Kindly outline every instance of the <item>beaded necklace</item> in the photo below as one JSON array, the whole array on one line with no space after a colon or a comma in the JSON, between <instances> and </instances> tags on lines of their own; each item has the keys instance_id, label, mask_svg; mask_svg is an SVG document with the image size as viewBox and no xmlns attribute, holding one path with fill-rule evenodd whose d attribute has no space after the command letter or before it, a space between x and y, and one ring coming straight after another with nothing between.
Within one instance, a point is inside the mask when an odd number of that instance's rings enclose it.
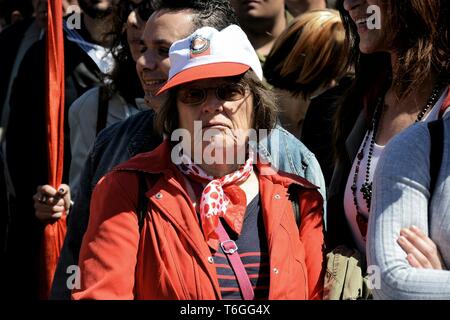
<instances>
[{"instance_id":1,"label":"beaded necklace","mask_svg":"<svg viewBox=\"0 0 450 320\"><path fill-rule=\"evenodd\" d=\"M367 229L368 220L361 212L357 199L357 184L360 167L361 162L365 155L364 154L369 137L371 137L368 154L367 161L365 179L359 191L361 192L369 211L370 211L372 192L372 183L370 180L370 167L375 144L378 127L384 105L384 98L380 97L377 103L372 120L371 124L366 133L362 147L357 156L357 161L353 178L353 182L351 188L353 196L353 201L357 212L356 219L357 224L363 238L365 240ZM414 123L420 122L431 107L434 106L440 96L440 92L442 91L442 83L438 82L433 89L432 93L423 109L419 113Z\"/></svg>"}]
</instances>

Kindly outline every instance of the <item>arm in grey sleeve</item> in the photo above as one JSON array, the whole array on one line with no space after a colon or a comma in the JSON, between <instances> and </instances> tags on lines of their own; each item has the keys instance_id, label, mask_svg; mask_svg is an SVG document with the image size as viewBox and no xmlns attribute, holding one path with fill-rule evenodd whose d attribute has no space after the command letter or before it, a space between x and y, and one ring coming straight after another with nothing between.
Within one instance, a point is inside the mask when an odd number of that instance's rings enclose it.
<instances>
[{"instance_id":1,"label":"arm in grey sleeve","mask_svg":"<svg viewBox=\"0 0 450 320\"><path fill-rule=\"evenodd\" d=\"M406 259L406 254L397 243L400 230L415 225L428 234L429 169L429 162L430 140L426 125L419 124L407 130L392 140L387 147L379 161L374 180L374 191L372 203L367 242L367 250L368 266L379 268L381 279L378 287L374 289L374 297L380 299L450 299L450 271L446 270L418 269L411 267Z\"/></svg>"},{"instance_id":2,"label":"arm in grey sleeve","mask_svg":"<svg viewBox=\"0 0 450 320\"><path fill-rule=\"evenodd\" d=\"M78 192L79 185L83 170L91 148L94 143L96 136L96 130L98 106L98 97L99 91L98 86L89 90L76 100L73 103L69 109L70 144L71 146L71 158L69 178L69 184L74 195Z\"/></svg>"}]
</instances>

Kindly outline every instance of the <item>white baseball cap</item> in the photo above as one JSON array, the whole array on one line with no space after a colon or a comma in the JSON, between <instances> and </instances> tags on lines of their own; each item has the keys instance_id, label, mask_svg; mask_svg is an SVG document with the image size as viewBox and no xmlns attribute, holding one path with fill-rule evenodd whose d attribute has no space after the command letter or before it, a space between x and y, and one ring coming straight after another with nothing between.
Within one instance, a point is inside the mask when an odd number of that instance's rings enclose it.
<instances>
[{"instance_id":1,"label":"white baseball cap","mask_svg":"<svg viewBox=\"0 0 450 320\"><path fill-rule=\"evenodd\" d=\"M203 27L197 30L187 38L174 42L170 48L169 55L171 66L169 73L169 78L165 85L159 90L158 95L175 86L192 81L210 78L225 77L238 75L252 69L260 80L264 78L259 58L243 30L238 25L231 25L220 31L210 27Z\"/></svg>"}]
</instances>

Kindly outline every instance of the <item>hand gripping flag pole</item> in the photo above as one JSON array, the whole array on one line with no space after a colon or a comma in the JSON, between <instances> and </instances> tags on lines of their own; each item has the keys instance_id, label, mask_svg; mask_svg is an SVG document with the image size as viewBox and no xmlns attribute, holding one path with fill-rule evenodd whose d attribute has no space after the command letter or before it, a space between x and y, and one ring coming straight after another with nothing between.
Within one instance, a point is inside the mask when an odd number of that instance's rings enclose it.
<instances>
[{"instance_id":1,"label":"hand gripping flag pole","mask_svg":"<svg viewBox=\"0 0 450 320\"><path fill-rule=\"evenodd\" d=\"M63 171L64 143L64 95L65 91L64 84L64 51L63 28L63 11L62 0L53 0L48 2L48 18L46 76L46 111L49 169L49 184L56 188L61 184ZM64 214L62 218L48 223L45 227L42 242L40 296L44 299L48 299L54 274L66 232L66 215Z\"/></svg>"}]
</instances>

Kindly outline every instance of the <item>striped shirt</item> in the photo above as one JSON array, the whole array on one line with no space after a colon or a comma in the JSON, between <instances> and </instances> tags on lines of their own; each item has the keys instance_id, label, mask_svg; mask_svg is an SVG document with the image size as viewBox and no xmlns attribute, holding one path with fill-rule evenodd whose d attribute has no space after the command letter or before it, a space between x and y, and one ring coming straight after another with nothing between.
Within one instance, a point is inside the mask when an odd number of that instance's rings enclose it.
<instances>
[{"instance_id":1,"label":"striped shirt","mask_svg":"<svg viewBox=\"0 0 450 320\"><path fill-rule=\"evenodd\" d=\"M255 295L255 299L267 299L268 297L270 280L269 275L270 270L267 241L261 209L259 196L257 196L248 204L241 233L239 237L222 221L223 226L229 235L231 240L235 241L238 247L238 251L239 255L252 283ZM222 299L227 300L235 300L242 299L242 297L236 277L221 247L214 255L214 258Z\"/></svg>"}]
</instances>

